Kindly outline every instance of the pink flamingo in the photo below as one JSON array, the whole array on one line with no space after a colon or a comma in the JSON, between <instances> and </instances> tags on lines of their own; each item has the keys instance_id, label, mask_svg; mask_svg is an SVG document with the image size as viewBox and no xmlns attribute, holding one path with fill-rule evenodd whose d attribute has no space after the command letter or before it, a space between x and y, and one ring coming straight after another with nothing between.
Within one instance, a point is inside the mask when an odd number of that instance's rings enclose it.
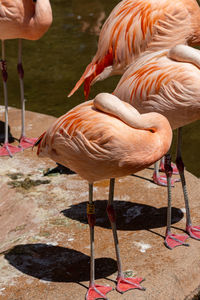
<instances>
[{"instance_id":1,"label":"pink flamingo","mask_svg":"<svg viewBox=\"0 0 200 300\"><path fill-rule=\"evenodd\" d=\"M123 74L130 64L145 51L150 47L155 51L165 48L170 48L177 44L184 44L195 45L200 43L200 8L195 0L178 0L174 1L168 0L123 0L115 7L104 24L100 33L97 52L91 62L86 68L80 79L70 93L70 97L80 86L84 81L84 93L87 100L90 90L90 86L96 82L116 74ZM159 167L156 163L153 178L154 182L160 185L166 185L166 177L158 174ZM178 174L177 167L173 164L173 173ZM160 170L164 171L163 159L160 165ZM172 180L174 183L176 180Z\"/></svg>"},{"instance_id":2,"label":"pink flamingo","mask_svg":"<svg viewBox=\"0 0 200 300\"><path fill-rule=\"evenodd\" d=\"M178 139L176 163L180 176L182 184L186 209L186 232L193 238L200 240L200 226L192 226L189 207L188 195L186 190L186 186L184 172L184 165L181 156L181 127L200 119L200 100L199 96L200 92L198 83L200 80L200 51L185 45L178 45L170 49L165 49L157 52L151 51L145 53L133 64L129 67L122 77L113 93L115 95L124 101L128 102L136 108L141 113L145 113L153 111L160 113L166 117L170 123L172 129L178 128ZM169 190L168 217L165 244L170 248L183 244L187 236L180 238L171 233L171 200L170 183L171 171L168 166L167 171Z\"/></svg>"},{"instance_id":3,"label":"pink flamingo","mask_svg":"<svg viewBox=\"0 0 200 300\"><path fill-rule=\"evenodd\" d=\"M114 178L129 175L147 167L164 155L170 147L172 135L172 131L168 121L164 116L156 113L151 113L140 115L131 105L120 100L111 94L103 93L98 95L95 99L78 105L66 114L62 116L39 138L37 143L38 147L37 155L42 156L47 156L59 163L70 168L89 182L89 201L87 209L88 222L90 227L91 260L90 269L90 280L89 289L86 296L86 300L100 299L98 298L107 299L105 295L113 288L106 286L100 286L95 284L94 263L94 233L95 217L93 197L93 182L99 180L111 178L108 204L107 211L113 233L118 267L117 286L117 291L122 293L131 289L144 289L140 284L143 278L124 278L121 264L113 203L114 187Z\"/></svg>"},{"instance_id":4,"label":"pink flamingo","mask_svg":"<svg viewBox=\"0 0 200 300\"><path fill-rule=\"evenodd\" d=\"M52 12L49 0L14 0L6 1L1 1L0 20L0 38L2 42L2 56L1 65L4 91L5 111L5 136L4 145L0 149L0 156L8 155L11 156L15 153L30 147L35 143L36 139L25 137L25 113L24 90L24 86L23 81L24 73L22 65L22 43L21 39L36 40L42 37L43 35L48 29L52 22ZM8 143L8 108L7 85L7 71L5 57L5 50L4 41L8 39L19 39L18 58L18 63L17 68L19 76L22 108L22 127L19 147L16 147Z\"/></svg>"},{"instance_id":5,"label":"pink flamingo","mask_svg":"<svg viewBox=\"0 0 200 300\"><path fill-rule=\"evenodd\" d=\"M187 44L194 45L200 43L200 8L195 0L175 0L177 1L163 0L159 1L155 0L123 0L113 9L103 26L99 38L97 52L91 62L86 68L82 76L68 96L71 96L80 86L84 81L84 93L87 100L90 90L90 85L100 80L116 74L123 74L129 65L142 53L150 47L152 41L154 41L154 50L160 50L164 48L172 47L177 44Z\"/></svg>"}]
</instances>

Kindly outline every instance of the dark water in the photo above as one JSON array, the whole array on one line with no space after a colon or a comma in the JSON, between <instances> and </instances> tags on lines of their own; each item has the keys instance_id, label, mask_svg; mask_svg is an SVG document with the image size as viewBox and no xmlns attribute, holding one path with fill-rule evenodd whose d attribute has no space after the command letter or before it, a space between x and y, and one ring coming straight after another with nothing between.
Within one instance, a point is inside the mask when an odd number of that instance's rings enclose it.
<instances>
[{"instance_id":1,"label":"dark water","mask_svg":"<svg viewBox=\"0 0 200 300\"><path fill-rule=\"evenodd\" d=\"M112 9L119 1L115 0L55 0L51 1L54 19L53 24L45 36L38 41L23 41L23 60L25 72L25 87L26 109L33 111L58 116L64 113L71 108L84 100L82 88L71 97L67 99L67 95L74 85L95 53L97 48L98 34L102 24ZM188 170L200 178L200 165L199 158L200 140L198 136L200 129L200 123L199 121L184 128L183 149L183 159ZM8 64L8 68L9 76L8 85L9 105L20 108L18 79L16 70L17 58L17 41L6 41L6 57ZM91 97L95 96L99 92L105 91L112 92L120 77L112 77L102 82L98 83L92 88ZM3 104L3 96L0 90L1 104ZM173 147L173 154L175 151L175 147Z\"/></svg>"}]
</instances>

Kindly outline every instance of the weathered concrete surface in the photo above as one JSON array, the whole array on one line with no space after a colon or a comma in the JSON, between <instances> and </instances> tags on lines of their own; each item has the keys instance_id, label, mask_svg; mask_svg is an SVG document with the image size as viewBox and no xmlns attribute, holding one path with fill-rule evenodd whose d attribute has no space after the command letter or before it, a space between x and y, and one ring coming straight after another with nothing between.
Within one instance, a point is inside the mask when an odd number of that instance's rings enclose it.
<instances>
[{"instance_id":1,"label":"weathered concrete surface","mask_svg":"<svg viewBox=\"0 0 200 300\"><path fill-rule=\"evenodd\" d=\"M77 175L60 175L48 177L43 176L43 170L56 165L48 159L44 160L37 158L35 151L29 149L12 157L0 158L0 188L1 192L0 205L0 299L13 300L59 300L84 299L89 278L89 232L86 219L87 183ZM123 269L133 275L136 274L146 279L142 284L147 291L132 290L122 295L114 291L108 294L108 300L130 300L134 299L141 300L151 299L174 300L191 299L193 294L200 284L200 242L192 239L188 239L189 247L178 247L171 251L163 245L163 238L165 233L166 219L167 192L166 188L156 186L151 181L152 170L148 169L140 172L135 176L117 179L115 193L117 216L117 224L123 265ZM115 288L115 281L117 268L111 231L105 210L108 193L108 180L95 184L95 191L97 222L95 230L95 249L97 273L96 277L98 283L108 284ZM173 200L173 232L182 232L185 227L184 204L181 183L177 183L172 192ZM186 177L191 207L191 212L194 225L200 224L200 180L186 172ZM27 112L27 135L37 137L52 123L53 117ZM9 116L12 136L19 138L20 130L20 111L15 109L9 109ZM4 115L0 113L1 121Z\"/></svg>"}]
</instances>

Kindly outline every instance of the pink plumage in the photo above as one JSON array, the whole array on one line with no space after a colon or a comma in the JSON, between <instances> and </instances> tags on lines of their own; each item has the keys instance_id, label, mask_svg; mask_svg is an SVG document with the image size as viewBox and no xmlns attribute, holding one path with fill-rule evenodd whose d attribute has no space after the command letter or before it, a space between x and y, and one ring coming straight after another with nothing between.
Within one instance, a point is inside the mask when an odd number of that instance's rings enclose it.
<instances>
[{"instance_id":1,"label":"pink plumage","mask_svg":"<svg viewBox=\"0 0 200 300\"><path fill-rule=\"evenodd\" d=\"M160 115L155 113L141 115L137 112L136 116L132 113L131 117L133 122L136 117L144 120L144 128L137 128L137 122L135 128L121 120L121 115L126 114L122 111L126 109L131 112L137 111L130 105L121 101L117 97L104 93L102 94L105 99L106 105L112 105L118 109L122 107L119 118L115 116L115 112L109 111L107 113L96 109L95 105L92 100L79 105L57 120L47 131L42 137L41 141L38 148L38 155L43 156L48 156L57 162L68 167L76 172L91 183L98 180L115 177L124 176L138 171L147 167L160 158L166 153L170 146L171 130L166 119Z\"/></svg>"},{"instance_id":2,"label":"pink plumage","mask_svg":"<svg viewBox=\"0 0 200 300\"><path fill-rule=\"evenodd\" d=\"M52 12L49 0L39 0L35 1L31 0L1 0L0 5L0 37L2 44L2 53L1 66L3 83L5 108L5 137L3 146L0 149L0 156L10 156L25 149L33 146L36 140L35 138L27 138L25 135L25 112L24 89L23 79L24 77L24 72L22 64L22 39L37 40L43 36L48 29L52 22ZM7 78L8 79L5 50L5 40L9 39L19 39L18 50L18 63L17 67L20 84L20 88L22 112L22 126L19 147L9 144L8 137L8 113Z\"/></svg>"},{"instance_id":3,"label":"pink plumage","mask_svg":"<svg viewBox=\"0 0 200 300\"><path fill-rule=\"evenodd\" d=\"M80 86L84 81L84 93L87 100L90 90L90 86L97 81L102 80L110 76L117 74L123 74L129 65L143 52L150 48L157 50L170 47L179 44L187 44L192 45L199 44L200 40L200 10L196 0L178 0L174 1L166 0L123 0L115 7L104 24L100 33L97 51L91 63L87 66L85 71L69 95L70 97Z\"/></svg>"}]
</instances>

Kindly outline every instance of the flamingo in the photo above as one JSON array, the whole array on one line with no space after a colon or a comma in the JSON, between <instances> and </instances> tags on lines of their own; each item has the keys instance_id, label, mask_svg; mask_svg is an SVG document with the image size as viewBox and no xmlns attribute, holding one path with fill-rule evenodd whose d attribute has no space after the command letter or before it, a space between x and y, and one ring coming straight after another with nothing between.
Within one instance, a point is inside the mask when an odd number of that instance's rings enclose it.
<instances>
[{"instance_id":1,"label":"flamingo","mask_svg":"<svg viewBox=\"0 0 200 300\"><path fill-rule=\"evenodd\" d=\"M69 97L84 83L84 92L86 99L88 98L91 84L116 74L123 74L129 65L138 57L151 46L151 42L154 41L154 51L172 47L178 44L184 44L195 45L200 43L200 8L195 0L178 0L174 1L166 0L123 0L114 8L105 22L101 30L99 38L97 51L91 62L86 68L83 74L70 93Z\"/></svg>"},{"instance_id":2,"label":"flamingo","mask_svg":"<svg viewBox=\"0 0 200 300\"><path fill-rule=\"evenodd\" d=\"M115 96L107 93L101 93L96 96L94 100L85 102L77 106L61 117L39 138L37 143L38 147L37 154L40 156L46 156L59 163L70 168L78 174L89 183L89 200L87 210L88 221L90 229L90 250L91 254L90 273L90 282L88 291L86 295L86 300L91 300L99 298L106 299L106 294L113 289L107 286L100 286L95 284L94 263L94 233L95 217L93 197L93 183L96 181L110 178L110 185L109 198L107 208L107 212L111 225L113 233L118 268L117 285L116 290L122 293L128 290L136 288L141 290L145 289L140 285L142 278L124 278L120 257L113 203L114 187L114 178L123 176L134 173L150 165L164 155L168 150L170 146L172 137L172 131L168 121L164 116L156 113L150 113L141 115L129 104L122 101Z\"/></svg>"},{"instance_id":3,"label":"flamingo","mask_svg":"<svg viewBox=\"0 0 200 300\"><path fill-rule=\"evenodd\" d=\"M141 113L145 113L153 111L160 113L168 119L173 130L178 128L178 141L177 148L176 163L180 176L182 184L186 210L186 231L192 238L200 240L200 226L192 226L189 207L189 203L184 174L184 165L181 156L181 127L200 119L200 91L199 87L200 77L200 51L186 45L176 45L170 49L166 49L155 52L151 51L145 53L133 64L129 67L120 80L113 93L122 100L128 102L136 108ZM182 244L184 238L179 238L171 233L171 189L169 177L171 177L171 172L168 167L167 178L169 189L168 209L167 226L165 242L166 246L171 249Z\"/></svg>"},{"instance_id":4,"label":"flamingo","mask_svg":"<svg viewBox=\"0 0 200 300\"><path fill-rule=\"evenodd\" d=\"M0 6L0 38L2 42L2 55L1 66L3 82L5 109L5 138L3 146L0 149L0 156L8 155L12 157L12 155L22 150L33 146L36 140L35 138L27 138L25 135L25 113L24 90L24 86L23 82L24 72L22 64L22 39L35 40L40 39L48 29L52 22L52 13L49 0L2 0ZM8 108L7 85L7 79L8 77L5 56L5 39L19 39L18 50L18 63L17 68L19 77L21 97L22 113L22 127L19 147L16 147L8 143Z\"/></svg>"},{"instance_id":5,"label":"flamingo","mask_svg":"<svg viewBox=\"0 0 200 300\"><path fill-rule=\"evenodd\" d=\"M200 8L195 0L178 0L174 1L168 0L123 0L114 8L105 22L100 33L97 51L91 62L86 68L83 74L72 90L69 94L70 97L81 85L84 81L84 90L85 98L88 99L91 85L110 76L117 74L123 74L130 64L134 62L140 55L150 47L155 51L174 46L178 44L183 44L196 45L200 43ZM157 162L154 169L153 179L156 184L161 185L166 185L166 176L159 176L159 167ZM173 164L173 174L178 174L177 167ZM160 164L160 170L164 172L163 158ZM173 179L172 183L178 181Z\"/></svg>"}]
</instances>

